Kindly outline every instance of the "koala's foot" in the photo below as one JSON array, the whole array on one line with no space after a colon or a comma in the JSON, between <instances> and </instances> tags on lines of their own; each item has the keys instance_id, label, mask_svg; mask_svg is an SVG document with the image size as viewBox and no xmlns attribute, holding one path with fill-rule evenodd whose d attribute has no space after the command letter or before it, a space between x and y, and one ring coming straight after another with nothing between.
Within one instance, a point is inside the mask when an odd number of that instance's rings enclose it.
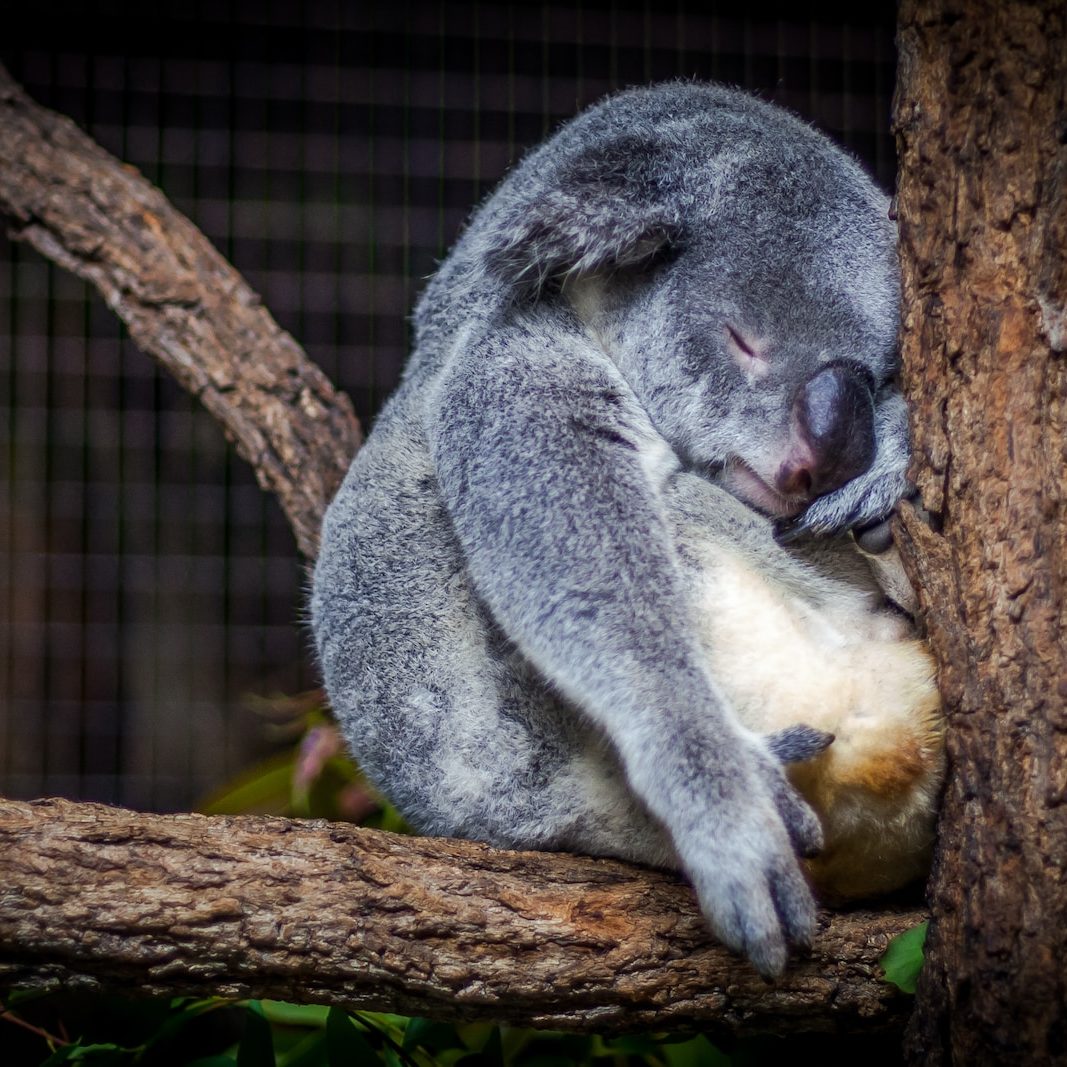
<instances>
[{"instance_id":1,"label":"koala's foot","mask_svg":"<svg viewBox=\"0 0 1067 1067\"><path fill-rule=\"evenodd\" d=\"M701 823L674 837L679 854L712 930L727 946L746 955L760 973L770 978L783 973L790 944L809 948L815 931L815 902L797 856L817 855L823 844L822 826L814 812L790 785L779 762L764 743L757 740L747 747L747 773L733 773L723 792L729 792Z\"/></svg>"}]
</instances>

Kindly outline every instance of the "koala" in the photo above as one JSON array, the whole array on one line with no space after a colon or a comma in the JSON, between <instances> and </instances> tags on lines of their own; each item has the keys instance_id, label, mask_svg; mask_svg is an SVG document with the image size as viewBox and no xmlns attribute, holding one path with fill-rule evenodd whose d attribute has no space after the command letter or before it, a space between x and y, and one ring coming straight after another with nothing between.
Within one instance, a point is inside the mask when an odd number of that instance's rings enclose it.
<instances>
[{"instance_id":1,"label":"koala","mask_svg":"<svg viewBox=\"0 0 1067 1067\"><path fill-rule=\"evenodd\" d=\"M783 761L832 762L827 731L796 726L791 684L801 665L787 660L775 685L746 694L719 645L718 624L746 631L744 593L739 608L721 560L732 554L758 573L763 553L798 607L822 597L812 569L772 540L775 520L801 542L879 523L903 493L908 453L906 411L896 380L899 288L895 236L886 198L850 157L792 114L716 84L672 83L615 94L573 119L518 164L476 213L416 304L412 358L326 515L312 586L311 623L329 698L358 762L418 830L515 848L571 850L678 868L690 879L712 932L769 976L784 969L789 944L809 944L815 925L814 899L802 863L825 843L819 816L790 781ZM878 612L869 593L853 595L873 633ZM745 723L739 703L765 705Z\"/></svg>"}]
</instances>

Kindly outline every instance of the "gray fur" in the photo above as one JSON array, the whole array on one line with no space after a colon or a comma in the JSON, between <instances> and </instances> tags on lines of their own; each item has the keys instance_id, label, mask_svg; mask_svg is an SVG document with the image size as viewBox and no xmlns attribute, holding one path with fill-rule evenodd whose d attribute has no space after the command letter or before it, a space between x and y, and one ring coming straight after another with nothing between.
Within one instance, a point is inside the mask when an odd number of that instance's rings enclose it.
<instances>
[{"instance_id":1,"label":"gray fur","mask_svg":"<svg viewBox=\"0 0 1067 1067\"><path fill-rule=\"evenodd\" d=\"M618 94L577 117L515 168L479 211L424 293L415 312L415 349L401 386L384 410L327 514L313 587L312 620L330 700L363 767L419 829L517 847L577 850L684 868L714 931L768 974L782 970L788 941L807 943L814 929L814 904L795 855L819 848L819 822L790 786L768 743L739 724L706 666L699 644L670 486L688 470L729 482L735 460L771 479L789 434L791 403L799 385L830 360L850 360L873 384L878 452L872 469L811 504L800 523L826 533L881 518L899 496L907 453L903 407L894 387L898 291L894 234L885 199L852 160L797 118L738 92L715 86L677 83ZM736 354L726 323L759 340L767 364ZM730 539L736 528L711 508L707 536Z\"/></svg>"}]
</instances>

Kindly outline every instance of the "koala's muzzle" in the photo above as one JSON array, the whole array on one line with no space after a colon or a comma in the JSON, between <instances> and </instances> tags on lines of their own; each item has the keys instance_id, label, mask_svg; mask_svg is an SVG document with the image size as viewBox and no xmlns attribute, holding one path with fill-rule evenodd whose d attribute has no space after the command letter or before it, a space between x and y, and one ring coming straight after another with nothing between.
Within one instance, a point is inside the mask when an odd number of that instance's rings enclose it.
<instances>
[{"instance_id":1,"label":"koala's muzzle","mask_svg":"<svg viewBox=\"0 0 1067 1067\"><path fill-rule=\"evenodd\" d=\"M831 492L869 468L875 455L874 408L868 377L861 368L853 368L846 364L829 364L800 387L793 402L789 453L777 472L775 487L785 495L812 498Z\"/></svg>"}]
</instances>

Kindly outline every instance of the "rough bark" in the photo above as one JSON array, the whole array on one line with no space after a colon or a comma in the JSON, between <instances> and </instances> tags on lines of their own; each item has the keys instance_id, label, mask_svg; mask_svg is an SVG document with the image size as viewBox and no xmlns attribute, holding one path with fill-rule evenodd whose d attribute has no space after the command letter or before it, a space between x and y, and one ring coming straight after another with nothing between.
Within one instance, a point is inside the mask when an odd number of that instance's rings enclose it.
<instances>
[{"instance_id":1,"label":"rough bark","mask_svg":"<svg viewBox=\"0 0 1067 1067\"><path fill-rule=\"evenodd\" d=\"M1067 1062L1067 878L1067 660L1065 586L1067 555L1067 309L1067 40L1063 2L1009 3L998 0L906 0L900 11L900 67L896 118L901 169L899 203L905 288L904 363L922 501L935 520L927 527L912 513L904 518L905 551L917 572L930 639L939 660L951 774L941 815L940 844L931 885L932 924L908 1049L913 1063L1024 1064Z\"/></svg>"},{"instance_id":2,"label":"rough bark","mask_svg":"<svg viewBox=\"0 0 1067 1067\"><path fill-rule=\"evenodd\" d=\"M133 168L107 154L69 120L33 103L0 65L0 209L12 223L10 234L94 285L127 326L134 341L170 371L221 422L240 455L251 464L261 485L277 495L304 555L314 559L321 517L360 442L360 429L348 398L336 389L260 303L260 298L208 240Z\"/></svg>"},{"instance_id":3,"label":"rough bark","mask_svg":"<svg viewBox=\"0 0 1067 1067\"><path fill-rule=\"evenodd\" d=\"M822 916L815 950L773 985L711 940L690 889L668 874L595 858L501 851L472 842L404 837L340 824L255 817L154 816L101 806L52 800L32 803L0 802L0 984L120 989L163 995L256 996L455 1019L491 1018L523 1025L601 1031L692 1028L720 1036L760 1032L900 1030L911 1001L880 979L877 961L889 938L920 920L916 913L898 910Z\"/></svg>"}]
</instances>

